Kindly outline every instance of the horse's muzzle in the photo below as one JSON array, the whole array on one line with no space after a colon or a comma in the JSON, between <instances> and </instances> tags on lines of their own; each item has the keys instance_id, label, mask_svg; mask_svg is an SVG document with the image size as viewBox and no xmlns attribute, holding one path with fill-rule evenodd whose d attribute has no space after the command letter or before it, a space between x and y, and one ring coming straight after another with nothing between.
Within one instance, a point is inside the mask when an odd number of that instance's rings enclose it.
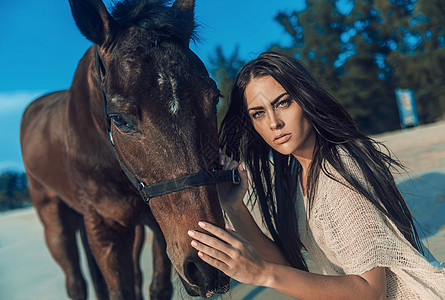
<instances>
[{"instance_id":1,"label":"horse's muzzle","mask_svg":"<svg viewBox=\"0 0 445 300\"><path fill-rule=\"evenodd\" d=\"M224 294L230 289L230 278L220 271L204 262L195 254L187 258L184 263L184 275L187 281L183 280L184 287L189 295L194 296L198 296L208 298L216 294Z\"/></svg>"}]
</instances>

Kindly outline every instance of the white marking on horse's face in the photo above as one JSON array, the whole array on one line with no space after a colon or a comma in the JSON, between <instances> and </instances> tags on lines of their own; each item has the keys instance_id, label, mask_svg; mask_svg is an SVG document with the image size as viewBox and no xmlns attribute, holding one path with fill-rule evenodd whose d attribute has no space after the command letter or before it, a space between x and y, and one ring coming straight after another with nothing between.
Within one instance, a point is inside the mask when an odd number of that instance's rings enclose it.
<instances>
[{"instance_id":1,"label":"white marking on horse's face","mask_svg":"<svg viewBox=\"0 0 445 300\"><path fill-rule=\"evenodd\" d=\"M159 85L161 86L164 85L165 81L166 83L166 79L165 77L162 73L158 73L158 80L157 80Z\"/></svg>"},{"instance_id":2,"label":"white marking on horse's face","mask_svg":"<svg viewBox=\"0 0 445 300\"><path fill-rule=\"evenodd\" d=\"M171 78L170 77L170 81L172 88L172 97L169 102L170 110L174 115L178 112L179 108L179 99L177 95L177 82L175 79Z\"/></svg>"},{"instance_id":3,"label":"white marking on horse's face","mask_svg":"<svg viewBox=\"0 0 445 300\"><path fill-rule=\"evenodd\" d=\"M175 115L176 115L179 109L179 102L177 100L173 99L171 99L169 103L169 107L172 114Z\"/></svg>"},{"instance_id":4,"label":"white marking on horse's face","mask_svg":"<svg viewBox=\"0 0 445 300\"><path fill-rule=\"evenodd\" d=\"M170 74L168 76L164 75L166 74L158 73L158 83L161 87L168 83L170 84L171 88L172 95L170 99L168 104L170 112L174 115L176 115L179 109L179 98L177 94L177 82L175 78Z\"/></svg>"}]
</instances>

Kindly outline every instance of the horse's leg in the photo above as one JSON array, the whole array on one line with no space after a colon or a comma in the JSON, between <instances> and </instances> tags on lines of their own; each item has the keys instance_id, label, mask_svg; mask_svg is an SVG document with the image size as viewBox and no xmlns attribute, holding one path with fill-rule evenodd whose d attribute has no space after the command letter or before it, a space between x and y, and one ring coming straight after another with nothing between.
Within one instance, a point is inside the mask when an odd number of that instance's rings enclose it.
<instances>
[{"instance_id":1,"label":"horse's leg","mask_svg":"<svg viewBox=\"0 0 445 300\"><path fill-rule=\"evenodd\" d=\"M135 239L133 251L133 255L135 275L135 292L136 298L137 300L141 300L143 299L142 292L142 287L143 279L141 270L140 265L140 257L144 243L145 239L145 230L144 225L140 224L135 227Z\"/></svg>"},{"instance_id":2,"label":"horse's leg","mask_svg":"<svg viewBox=\"0 0 445 300\"><path fill-rule=\"evenodd\" d=\"M84 222L81 223L80 230L80 234L85 252L86 257L88 264L92 282L95 290L96 296L98 300L105 300L109 299L107 286L104 278L91 251L88 241Z\"/></svg>"},{"instance_id":3,"label":"horse's leg","mask_svg":"<svg viewBox=\"0 0 445 300\"><path fill-rule=\"evenodd\" d=\"M133 254L135 234L134 227L124 227L120 224L112 220L103 217L97 213L93 207L88 207L84 214L84 219L86 231L90 248L102 273L108 288L109 300L131 300L135 299L135 276Z\"/></svg>"},{"instance_id":4,"label":"horse's leg","mask_svg":"<svg viewBox=\"0 0 445 300\"><path fill-rule=\"evenodd\" d=\"M171 262L167 256L165 239L162 232L158 226L152 226L153 232L152 252L153 266L153 276L152 281L150 287L150 299L154 300L163 299L171 299L173 291L173 287L171 281Z\"/></svg>"},{"instance_id":5,"label":"horse's leg","mask_svg":"<svg viewBox=\"0 0 445 300\"><path fill-rule=\"evenodd\" d=\"M79 262L79 256L76 238L76 230L80 220L80 216L70 208L58 197L53 193L48 191L38 182L29 175L29 186L30 194L44 228L46 244L53 258L59 265L65 274L66 286L66 290L69 298L74 299L87 299L87 294L86 283L82 275Z\"/></svg>"}]
</instances>

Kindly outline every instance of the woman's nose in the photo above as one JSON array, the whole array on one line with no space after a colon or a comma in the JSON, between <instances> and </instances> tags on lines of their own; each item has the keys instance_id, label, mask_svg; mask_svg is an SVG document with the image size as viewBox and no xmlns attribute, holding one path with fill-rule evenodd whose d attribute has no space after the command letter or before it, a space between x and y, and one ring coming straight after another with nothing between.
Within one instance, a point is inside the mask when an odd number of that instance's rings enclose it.
<instances>
[{"instance_id":1,"label":"woman's nose","mask_svg":"<svg viewBox=\"0 0 445 300\"><path fill-rule=\"evenodd\" d=\"M284 123L276 114L271 114L270 123L270 127L272 130L279 129L283 127Z\"/></svg>"}]
</instances>

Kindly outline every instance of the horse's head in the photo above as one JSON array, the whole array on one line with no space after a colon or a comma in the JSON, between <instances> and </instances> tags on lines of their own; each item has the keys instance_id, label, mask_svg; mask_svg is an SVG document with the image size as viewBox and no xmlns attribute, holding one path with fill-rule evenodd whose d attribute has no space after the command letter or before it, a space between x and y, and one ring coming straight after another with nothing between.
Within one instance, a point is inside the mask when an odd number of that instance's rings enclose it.
<instances>
[{"instance_id":1,"label":"horse's head","mask_svg":"<svg viewBox=\"0 0 445 300\"><path fill-rule=\"evenodd\" d=\"M116 4L112 16L107 10L101 0L70 0L73 15L78 27L85 36L97 45L100 75L90 76L99 80L93 85L103 87L106 100L105 110L109 121L109 127L117 156L123 168L141 183L152 184L195 173L211 170L218 154L216 107L219 97L219 91L200 60L188 47L194 28L193 16L194 0L177 0L172 7L163 6L163 1L128 1ZM186 189L150 199L149 204L152 212L161 228L167 243L167 252L173 264L183 279L187 291L193 295L209 296L214 292L225 292L228 287L228 277L201 261L191 246L187 231L196 228L198 220L206 220L220 226L224 223L214 184Z\"/></svg>"}]
</instances>

